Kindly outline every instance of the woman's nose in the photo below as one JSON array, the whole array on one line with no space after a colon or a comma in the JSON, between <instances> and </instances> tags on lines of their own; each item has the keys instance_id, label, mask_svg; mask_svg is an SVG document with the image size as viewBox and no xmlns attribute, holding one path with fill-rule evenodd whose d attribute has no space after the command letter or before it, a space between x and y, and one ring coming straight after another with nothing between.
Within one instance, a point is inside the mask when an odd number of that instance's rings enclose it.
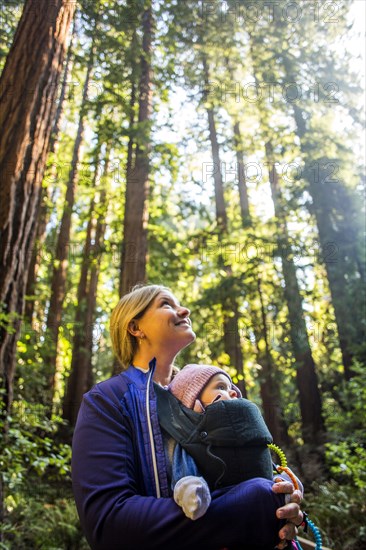
<instances>
[{"instance_id":1,"label":"woman's nose","mask_svg":"<svg viewBox=\"0 0 366 550\"><path fill-rule=\"evenodd\" d=\"M180 307L178 311L178 315L182 317L188 317L190 314L190 310L188 308L181 306Z\"/></svg>"},{"instance_id":2,"label":"woman's nose","mask_svg":"<svg viewBox=\"0 0 366 550\"><path fill-rule=\"evenodd\" d=\"M237 394L236 390L232 389L230 391L229 389L229 394L231 399L237 398Z\"/></svg>"}]
</instances>

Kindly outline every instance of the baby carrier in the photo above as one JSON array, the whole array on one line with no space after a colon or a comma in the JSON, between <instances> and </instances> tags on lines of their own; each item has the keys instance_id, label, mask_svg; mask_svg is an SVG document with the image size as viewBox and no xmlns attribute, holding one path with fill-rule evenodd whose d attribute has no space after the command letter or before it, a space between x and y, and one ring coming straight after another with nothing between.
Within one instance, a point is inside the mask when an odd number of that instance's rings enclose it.
<instances>
[{"instance_id":1,"label":"baby carrier","mask_svg":"<svg viewBox=\"0 0 366 550\"><path fill-rule=\"evenodd\" d=\"M252 478L261 477L269 479L273 478L273 467L270 452L266 444L272 443L272 438L257 406L253 403L243 398L219 401L207 407L205 413L198 413L186 407L169 392L155 383L155 390L157 398L159 421L161 426L195 461L200 473L206 480L211 490L221 487L233 485Z\"/></svg>"}]
</instances>

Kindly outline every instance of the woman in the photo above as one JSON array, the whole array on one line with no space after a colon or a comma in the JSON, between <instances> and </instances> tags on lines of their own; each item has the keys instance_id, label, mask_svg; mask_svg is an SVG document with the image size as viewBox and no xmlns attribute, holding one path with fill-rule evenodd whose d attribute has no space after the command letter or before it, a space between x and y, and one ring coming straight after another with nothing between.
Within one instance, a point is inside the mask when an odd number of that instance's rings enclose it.
<instances>
[{"instance_id":1,"label":"woman","mask_svg":"<svg viewBox=\"0 0 366 550\"><path fill-rule=\"evenodd\" d=\"M298 505L300 498L288 481L274 484L268 480L257 478L232 487L213 491L211 504L205 516L194 522L187 518L173 500L169 482L169 462L158 420L157 405L153 382L166 387L171 380L175 356L184 348L194 341L195 337L189 317L189 310L181 306L168 288L157 285L145 285L134 289L120 300L111 317L111 335L113 348L124 369L122 373L97 385L85 395L79 413L73 441L72 474L75 498L82 526L92 550L136 549L143 550L163 549L218 550L222 548L256 550L272 549L278 540L279 517L288 521L279 532L280 539L292 539L303 517ZM284 493L291 494L290 503L285 505Z\"/></svg>"}]
</instances>

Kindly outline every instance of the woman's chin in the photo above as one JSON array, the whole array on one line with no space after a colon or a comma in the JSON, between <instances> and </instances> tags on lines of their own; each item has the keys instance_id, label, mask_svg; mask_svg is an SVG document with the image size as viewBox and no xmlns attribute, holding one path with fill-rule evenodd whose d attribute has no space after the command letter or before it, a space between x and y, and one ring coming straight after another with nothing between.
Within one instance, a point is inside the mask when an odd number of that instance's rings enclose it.
<instances>
[{"instance_id":1,"label":"woman's chin","mask_svg":"<svg viewBox=\"0 0 366 550\"><path fill-rule=\"evenodd\" d=\"M183 334L177 343L179 346L179 351L180 351L188 346L195 341L196 337L196 334L191 329L185 333L183 337Z\"/></svg>"},{"instance_id":2,"label":"woman's chin","mask_svg":"<svg viewBox=\"0 0 366 550\"><path fill-rule=\"evenodd\" d=\"M187 336L187 342L184 347L186 347L195 341L196 337L196 335L194 331L192 330L190 330L190 334L188 335Z\"/></svg>"}]
</instances>

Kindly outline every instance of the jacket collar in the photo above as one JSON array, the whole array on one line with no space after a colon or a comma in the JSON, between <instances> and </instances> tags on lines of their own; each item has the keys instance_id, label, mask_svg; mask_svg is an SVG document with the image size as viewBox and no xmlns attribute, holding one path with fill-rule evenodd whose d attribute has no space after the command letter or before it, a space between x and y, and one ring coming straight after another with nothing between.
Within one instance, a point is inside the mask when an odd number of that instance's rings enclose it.
<instances>
[{"instance_id":1,"label":"jacket collar","mask_svg":"<svg viewBox=\"0 0 366 550\"><path fill-rule=\"evenodd\" d=\"M149 363L149 368L146 372L142 370L131 365L128 368L124 373L131 381L135 383L136 386L141 388L146 386L148 374L149 376L150 372L152 377L155 371L156 363L156 358L154 357Z\"/></svg>"}]
</instances>

